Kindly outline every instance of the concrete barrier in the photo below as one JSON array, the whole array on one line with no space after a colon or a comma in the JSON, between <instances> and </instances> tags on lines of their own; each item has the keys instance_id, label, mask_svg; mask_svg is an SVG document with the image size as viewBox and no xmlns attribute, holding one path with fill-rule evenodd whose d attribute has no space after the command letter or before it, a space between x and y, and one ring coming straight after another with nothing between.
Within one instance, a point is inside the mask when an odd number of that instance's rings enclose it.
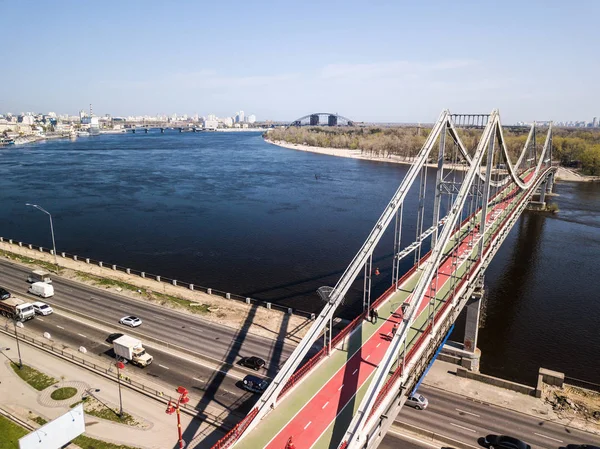
<instances>
[{"instance_id":1,"label":"concrete barrier","mask_svg":"<svg viewBox=\"0 0 600 449\"><path fill-rule=\"evenodd\" d=\"M230 293L226 293L225 299L226 298L227 299L231 299L231 294Z\"/></svg>"},{"instance_id":2,"label":"concrete barrier","mask_svg":"<svg viewBox=\"0 0 600 449\"><path fill-rule=\"evenodd\" d=\"M536 388L487 375L469 371L462 367L457 367L457 376L474 380L499 387L531 396L536 396Z\"/></svg>"}]
</instances>

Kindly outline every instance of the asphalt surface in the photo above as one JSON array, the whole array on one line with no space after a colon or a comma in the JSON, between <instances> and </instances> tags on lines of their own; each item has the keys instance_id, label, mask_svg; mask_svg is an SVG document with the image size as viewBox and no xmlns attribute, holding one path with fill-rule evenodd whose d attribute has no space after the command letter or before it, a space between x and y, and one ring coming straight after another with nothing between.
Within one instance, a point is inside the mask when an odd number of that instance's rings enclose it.
<instances>
[{"instance_id":1,"label":"asphalt surface","mask_svg":"<svg viewBox=\"0 0 600 449\"><path fill-rule=\"evenodd\" d=\"M143 319L143 325L128 333L143 338L148 335L168 343L178 345L206 357L228 364L236 364L242 357L258 356L266 360L267 373L272 376L289 356L294 348L280 340L266 338L250 334L243 329L236 329L203 320L203 319L143 301L130 298L61 278L52 275L55 292L54 296L43 301L53 305L76 311L103 321L107 324L119 328L118 320L127 315L134 315ZM29 269L0 260L0 284L15 295L31 302L41 299L26 292L29 286L26 280Z\"/></svg>"},{"instance_id":2,"label":"asphalt surface","mask_svg":"<svg viewBox=\"0 0 600 449\"><path fill-rule=\"evenodd\" d=\"M475 447L483 447L481 439L487 435L492 434L508 435L521 439L533 447L546 448L556 448L570 444L600 444L600 436L588 433L569 427L485 403L480 402L435 388L422 385L418 392L428 398L429 402L428 408L424 410L417 410L404 406L396 420L395 424L401 427L401 423L405 422L451 438Z\"/></svg>"}]
</instances>

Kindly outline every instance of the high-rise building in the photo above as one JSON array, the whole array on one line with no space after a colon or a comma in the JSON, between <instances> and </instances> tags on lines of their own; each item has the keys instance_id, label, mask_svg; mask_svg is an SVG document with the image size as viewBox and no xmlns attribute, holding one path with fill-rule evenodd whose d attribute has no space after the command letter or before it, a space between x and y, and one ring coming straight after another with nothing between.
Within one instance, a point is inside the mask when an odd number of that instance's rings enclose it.
<instances>
[{"instance_id":1,"label":"high-rise building","mask_svg":"<svg viewBox=\"0 0 600 449\"><path fill-rule=\"evenodd\" d=\"M245 122L245 114L243 110L242 110L238 112L238 118L237 122L241 123Z\"/></svg>"},{"instance_id":2,"label":"high-rise building","mask_svg":"<svg viewBox=\"0 0 600 449\"><path fill-rule=\"evenodd\" d=\"M593 117L592 125L594 128L598 127L598 119L597 117Z\"/></svg>"},{"instance_id":3,"label":"high-rise building","mask_svg":"<svg viewBox=\"0 0 600 449\"><path fill-rule=\"evenodd\" d=\"M256 122L256 116L253 114L252 114L248 116L247 122L250 124L252 124Z\"/></svg>"}]
</instances>

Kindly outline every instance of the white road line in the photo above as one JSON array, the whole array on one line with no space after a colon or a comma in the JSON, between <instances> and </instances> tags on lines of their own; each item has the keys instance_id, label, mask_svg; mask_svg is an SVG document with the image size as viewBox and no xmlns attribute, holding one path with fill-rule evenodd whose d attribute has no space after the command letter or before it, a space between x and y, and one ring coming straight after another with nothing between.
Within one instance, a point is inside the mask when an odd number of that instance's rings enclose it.
<instances>
[{"instance_id":1,"label":"white road line","mask_svg":"<svg viewBox=\"0 0 600 449\"><path fill-rule=\"evenodd\" d=\"M344 384L343 384L338 388L338 392L339 391L343 388Z\"/></svg>"},{"instance_id":2,"label":"white road line","mask_svg":"<svg viewBox=\"0 0 600 449\"><path fill-rule=\"evenodd\" d=\"M355 369L353 373L351 374L354 375L357 373L358 369L359 368Z\"/></svg>"},{"instance_id":3,"label":"white road line","mask_svg":"<svg viewBox=\"0 0 600 449\"><path fill-rule=\"evenodd\" d=\"M471 432L475 433L478 431L465 427L464 427L460 425L450 422L449 424L454 426Z\"/></svg>"},{"instance_id":4,"label":"white road line","mask_svg":"<svg viewBox=\"0 0 600 449\"><path fill-rule=\"evenodd\" d=\"M39 318L35 318L38 320L43 322L44 320L45 319Z\"/></svg>"},{"instance_id":5,"label":"white road line","mask_svg":"<svg viewBox=\"0 0 600 449\"><path fill-rule=\"evenodd\" d=\"M78 335L84 338L87 338L87 336L80 333L78 333Z\"/></svg>"},{"instance_id":6,"label":"white road line","mask_svg":"<svg viewBox=\"0 0 600 449\"><path fill-rule=\"evenodd\" d=\"M325 403L322 407L323 410L329 403L329 401Z\"/></svg>"},{"instance_id":7,"label":"white road line","mask_svg":"<svg viewBox=\"0 0 600 449\"><path fill-rule=\"evenodd\" d=\"M192 379L197 381L200 382L206 382L204 381L201 379L200 379L193 377Z\"/></svg>"},{"instance_id":8,"label":"white road line","mask_svg":"<svg viewBox=\"0 0 600 449\"><path fill-rule=\"evenodd\" d=\"M186 328L189 329L190 329L200 333L204 331L203 330L195 327L190 326Z\"/></svg>"},{"instance_id":9,"label":"white road line","mask_svg":"<svg viewBox=\"0 0 600 449\"><path fill-rule=\"evenodd\" d=\"M455 410L461 413L463 413L477 417L479 417L481 416L474 413L466 411L456 408Z\"/></svg>"},{"instance_id":10,"label":"white road line","mask_svg":"<svg viewBox=\"0 0 600 449\"><path fill-rule=\"evenodd\" d=\"M440 445L433 444L429 442L416 438L407 434L404 434L395 430L391 428L386 431L402 439L406 439L419 442L420 443L436 449L440 449Z\"/></svg>"},{"instance_id":11,"label":"white road line","mask_svg":"<svg viewBox=\"0 0 600 449\"><path fill-rule=\"evenodd\" d=\"M309 421L304 428L305 431L310 425L312 421Z\"/></svg>"},{"instance_id":12,"label":"white road line","mask_svg":"<svg viewBox=\"0 0 600 449\"><path fill-rule=\"evenodd\" d=\"M64 327L60 326L61 325L56 325L56 327L64 330Z\"/></svg>"},{"instance_id":13,"label":"white road line","mask_svg":"<svg viewBox=\"0 0 600 449\"><path fill-rule=\"evenodd\" d=\"M545 435L537 433L534 433L535 435L546 438L550 440L557 441L555 442L563 443L563 440L558 439Z\"/></svg>"},{"instance_id":14,"label":"white road line","mask_svg":"<svg viewBox=\"0 0 600 449\"><path fill-rule=\"evenodd\" d=\"M169 370L167 369L171 369L169 367L159 364L158 366L162 367L163 368Z\"/></svg>"},{"instance_id":15,"label":"white road line","mask_svg":"<svg viewBox=\"0 0 600 449\"><path fill-rule=\"evenodd\" d=\"M378 348L381 344L382 343L378 343L376 347Z\"/></svg>"},{"instance_id":16,"label":"white road line","mask_svg":"<svg viewBox=\"0 0 600 449\"><path fill-rule=\"evenodd\" d=\"M370 357L370 355L367 355L367 357L365 359L366 362Z\"/></svg>"}]
</instances>

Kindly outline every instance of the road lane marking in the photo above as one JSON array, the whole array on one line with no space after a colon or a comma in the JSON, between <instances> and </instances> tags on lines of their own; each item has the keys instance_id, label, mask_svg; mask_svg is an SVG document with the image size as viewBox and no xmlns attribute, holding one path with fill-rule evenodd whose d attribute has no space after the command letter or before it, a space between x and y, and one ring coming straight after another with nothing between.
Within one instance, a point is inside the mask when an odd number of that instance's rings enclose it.
<instances>
[{"instance_id":1,"label":"road lane marking","mask_svg":"<svg viewBox=\"0 0 600 449\"><path fill-rule=\"evenodd\" d=\"M61 325L56 325L56 327L64 330L64 327L60 326Z\"/></svg>"},{"instance_id":2,"label":"road lane marking","mask_svg":"<svg viewBox=\"0 0 600 449\"><path fill-rule=\"evenodd\" d=\"M38 318L36 319L43 322L45 320L41 318Z\"/></svg>"},{"instance_id":3,"label":"road lane marking","mask_svg":"<svg viewBox=\"0 0 600 449\"><path fill-rule=\"evenodd\" d=\"M193 377L192 379L198 381L198 382L202 382L204 383L205 381L201 379Z\"/></svg>"},{"instance_id":4,"label":"road lane marking","mask_svg":"<svg viewBox=\"0 0 600 449\"><path fill-rule=\"evenodd\" d=\"M305 431L308 427L309 427L312 422L313 421L309 421L304 428Z\"/></svg>"},{"instance_id":5,"label":"road lane marking","mask_svg":"<svg viewBox=\"0 0 600 449\"><path fill-rule=\"evenodd\" d=\"M406 439L419 442L420 443L436 449L440 449L440 445L433 444L429 442L416 438L407 434L404 434L392 428L390 428L387 432L392 434L400 438L401 439Z\"/></svg>"},{"instance_id":6,"label":"road lane marking","mask_svg":"<svg viewBox=\"0 0 600 449\"><path fill-rule=\"evenodd\" d=\"M454 426L471 432L476 433L476 430L471 429L454 423L450 422L449 424Z\"/></svg>"},{"instance_id":7,"label":"road lane marking","mask_svg":"<svg viewBox=\"0 0 600 449\"><path fill-rule=\"evenodd\" d=\"M168 370L169 369L171 369L169 367L159 364L158 366Z\"/></svg>"},{"instance_id":8,"label":"road lane marking","mask_svg":"<svg viewBox=\"0 0 600 449\"><path fill-rule=\"evenodd\" d=\"M322 407L323 410L329 403L329 401L325 403Z\"/></svg>"},{"instance_id":9,"label":"road lane marking","mask_svg":"<svg viewBox=\"0 0 600 449\"><path fill-rule=\"evenodd\" d=\"M353 373L351 374L354 375L357 373L358 369L359 368L355 369Z\"/></svg>"},{"instance_id":10,"label":"road lane marking","mask_svg":"<svg viewBox=\"0 0 600 449\"><path fill-rule=\"evenodd\" d=\"M370 355L367 355L367 357L365 359L366 362L370 357Z\"/></svg>"},{"instance_id":11,"label":"road lane marking","mask_svg":"<svg viewBox=\"0 0 600 449\"><path fill-rule=\"evenodd\" d=\"M343 384L338 388L338 392L339 391L343 388L344 384Z\"/></svg>"},{"instance_id":12,"label":"road lane marking","mask_svg":"<svg viewBox=\"0 0 600 449\"><path fill-rule=\"evenodd\" d=\"M376 347L378 348L381 344L382 343L378 343Z\"/></svg>"},{"instance_id":13,"label":"road lane marking","mask_svg":"<svg viewBox=\"0 0 600 449\"><path fill-rule=\"evenodd\" d=\"M457 408L454 410L461 412L459 413L463 413L477 417L479 417L481 416L474 413L466 411L465 411Z\"/></svg>"},{"instance_id":14,"label":"road lane marking","mask_svg":"<svg viewBox=\"0 0 600 449\"><path fill-rule=\"evenodd\" d=\"M563 440L560 440L543 434L535 433L534 433L535 435L549 439L560 443L563 443Z\"/></svg>"},{"instance_id":15,"label":"road lane marking","mask_svg":"<svg viewBox=\"0 0 600 449\"><path fill-rule=\"evenodd\" d=\"M80 333L78 333L78 335L84 338L87 338L87 336Z\"/></svg>"}]
</instances>

